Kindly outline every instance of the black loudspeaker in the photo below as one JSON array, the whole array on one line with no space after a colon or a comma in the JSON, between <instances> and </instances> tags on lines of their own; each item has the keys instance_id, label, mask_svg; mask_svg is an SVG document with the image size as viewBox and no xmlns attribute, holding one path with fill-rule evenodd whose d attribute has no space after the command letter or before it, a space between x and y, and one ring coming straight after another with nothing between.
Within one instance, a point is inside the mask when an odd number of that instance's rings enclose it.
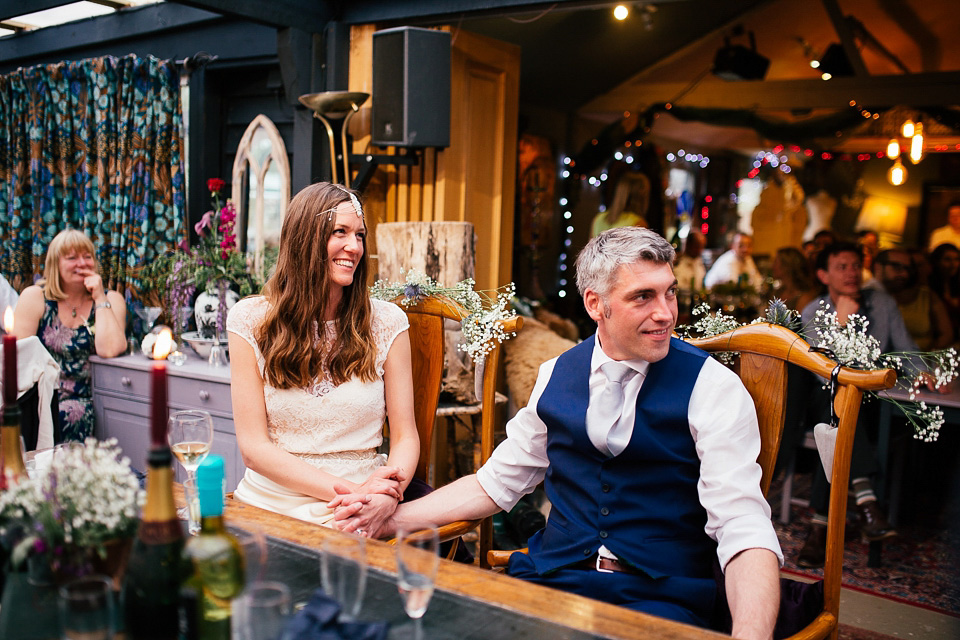
<instances>
[{"instance_id":1,"label":"black loudspeaker","mask_svg":"<svg viewBox=\"0 0 960 640\"><path fill-rule=\"evenodd\" d=\"M374 32L373 37L373 70L372 143L377 146L422 147L448 147L450 135L451 39L449 32L410 27L401 27Z\"/></svg>"}]
</instances>

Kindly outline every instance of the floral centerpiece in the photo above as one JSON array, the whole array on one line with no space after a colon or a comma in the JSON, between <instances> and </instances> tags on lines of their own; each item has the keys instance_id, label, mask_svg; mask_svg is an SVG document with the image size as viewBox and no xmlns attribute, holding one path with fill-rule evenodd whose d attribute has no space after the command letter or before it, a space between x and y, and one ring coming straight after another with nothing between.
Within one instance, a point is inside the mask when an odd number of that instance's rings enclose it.
<instances>
[{"instance_id":1,"label":"floral centerpiece","mask_svg":"<svg viewBox=\"0 0 960 640\"><path fill-rule=\"evenodd\" d=\"M55 450L52 462L46 468L0 494L0 540L11 549L12 566L20 566L30 558L51 571L54 577L68 578L103 570L102 565L112 546L122 547L132 539L136 531L143 494L136 474L131 470L129 458L123 457L115 439L102 441L89 437L85 442Z\"/></svg>"},{"instance_id":2,"label":"floral centerpiece","mask_svg":"<svg viewBox=\"0 0 960 640\"><path fill-rule=\"evenodd\" d=\"M467 353L474 362L482 361L492 348L494 341L500 344L516 334L505 332L498 321L511 319L517 315L510 305L515 293L515 283L510 283L495 290L493 295L475 290L475 281L471 278L463 280L451 287L442 286L425 274L415 269L403 272L405 281L389 283L379 279L370 289L371 296L377 299L391 301L401 296L400 305L405 306L416 303L425 296L442 295L451 299L463 307L470 314L461 321L463 341L457 348Z\"/></svg>"},{"instance_id":3,"label":"floral centerpiece","mask_svg":"<svg viewBox=\"0 0 960 640\"><path fill-rule=\"evenodd\" d=\"M917 391L931 376L937 387L948 384L957 377L960 362L953 348L927 352L894 352L882 353L879 342L867 332L869 321L859 314L850 314L845 325L840 323L835 312L822 302L809 326L802 327L800 316L796 311L791 310L778 298L769 302L765 315L752 321L778 324L804 334L816 344L818 349L843 366L865 370L891 368L898 373L896 386L908 391L912 401ZM891 402L900 408L914 430L914 438L929 442L936 441L945 417L940 407L920 402L914 407L906 407L894 398L867 390L865 399L871 397ZM677 333L682 337L718 335L742 326L738 320L721 312L711 313L709 305L703 304L693 310L693 315L698 318L692 326L677 327ZM718 359L729 364L735 353L718 354Z\"/></svg>"},{"instance_id":4,"label":"floral centerpiece","mask_svg":"<svg viewBox=\"0 0 960 640\"><path fill-rule=\"evenodd\" d=\"M183 309L188 308L194 295L198 290L216 296L219 301L217 312L213 319L196 328L203 337L213 337L224 330L228 301L228 292L233 291L241 297L257 292L261 285L251 273L246 254L239 250L236 232L237 211L231 200L220 200L226 184L221 178L207 180L207 187L213 202L213 209L206 212L194 227L200 242L195 247L183 246L172 253L159 259L145 269L147 286L157 292L177 335L186 320L182 315Z\"/></svg>"}]
</instances>

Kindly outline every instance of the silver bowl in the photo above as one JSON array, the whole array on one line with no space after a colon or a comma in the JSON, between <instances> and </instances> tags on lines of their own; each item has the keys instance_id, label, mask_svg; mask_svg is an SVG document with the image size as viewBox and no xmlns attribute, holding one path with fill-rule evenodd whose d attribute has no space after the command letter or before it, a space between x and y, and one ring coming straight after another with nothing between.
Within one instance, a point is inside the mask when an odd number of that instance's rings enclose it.
<instances>
[{"instance_id":1,"label":"silver bowl","mask_svg":"<svg viewBox=\"0 0 960 640\"><path fill-rule=\"evenodd\" d=\"M199 333L195 332L186 332L181 335L182 340L189 344L192 349L203 359L208 359L211 349L215 342L215 339L201 337ZM223 350L227 351L228 348L226 340L221 340L220 344Z\"/></svg>"}]
</instances>

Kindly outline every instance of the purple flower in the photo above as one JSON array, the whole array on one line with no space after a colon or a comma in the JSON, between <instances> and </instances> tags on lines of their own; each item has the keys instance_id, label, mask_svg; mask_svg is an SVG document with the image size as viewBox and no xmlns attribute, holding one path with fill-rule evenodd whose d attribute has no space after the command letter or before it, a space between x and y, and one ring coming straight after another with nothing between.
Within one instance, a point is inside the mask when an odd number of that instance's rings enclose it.
<instances>
[{"instance_id":1,"label":"purple flower","mask_svg":"<svg viewBox=\"0 0 960 640\"><path fill-rule=\"evenodd\" d=\"M417 284L407 284L404 289L404 293L405 297L409 299L414 301L418 301L422 298L423 294L421 287Z\"/></svg>"}]
</instances>

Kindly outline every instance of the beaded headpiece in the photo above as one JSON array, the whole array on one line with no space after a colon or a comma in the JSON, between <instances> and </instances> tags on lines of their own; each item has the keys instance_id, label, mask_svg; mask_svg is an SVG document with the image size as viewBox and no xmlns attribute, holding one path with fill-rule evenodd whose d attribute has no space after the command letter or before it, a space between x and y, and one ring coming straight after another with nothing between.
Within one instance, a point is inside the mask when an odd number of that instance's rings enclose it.
<instances>
[{"instance_id":1,"label":"beaded headpiece","mask_svg":"<svg viewBox=\"0 0 960 640\"><path fill-rule=\"evenodd\" d=\"M333 185L348 195L351 203L355 210L357 216L362 219L363 217L363 211L360 202L354 193L341 185L337 184ZM328 219L332 219L339 205L338 206L316 213L317 217L327 213Z\"/></svg>"}]
</instances>

